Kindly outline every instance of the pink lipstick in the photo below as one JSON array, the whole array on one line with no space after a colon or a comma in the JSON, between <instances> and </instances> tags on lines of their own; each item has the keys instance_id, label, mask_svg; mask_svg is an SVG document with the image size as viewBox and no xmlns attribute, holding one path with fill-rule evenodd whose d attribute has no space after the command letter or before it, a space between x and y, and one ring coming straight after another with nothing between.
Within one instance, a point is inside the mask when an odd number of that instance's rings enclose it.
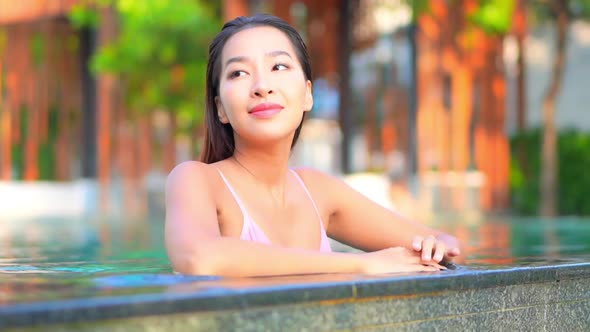
<instances>
[{"instance_id":1,"label":"pink lipstick","mask_svg":"<svg viewBox=\"0 0 590 332\"><path fill-rule=\"evenodd\" d=\"M274 103L270 103L266 102L268 103L262 103L257 105L251 109L249 110L249 114L259 118L268 118L274 116L274 115L279 113L284 108L282 105Z\"/></svg>"}]
</instances>

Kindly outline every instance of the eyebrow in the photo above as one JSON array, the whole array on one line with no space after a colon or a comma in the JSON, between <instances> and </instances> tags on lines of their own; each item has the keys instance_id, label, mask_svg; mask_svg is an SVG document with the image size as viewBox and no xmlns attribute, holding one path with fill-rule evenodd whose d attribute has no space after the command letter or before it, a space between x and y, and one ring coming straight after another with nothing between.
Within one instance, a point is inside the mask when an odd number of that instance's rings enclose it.
<instances>
[{"instance_id":1,"label":"eyebrow","mask_svg":"<svg viewBox=\"0 0 590 332\"><path fill-rule=\"evenodd\" d=\"M236 56L238 57L233 57L227 60L225 64L225 68L226 67L230 64L235 62L236 63L248 61L249 57L243 56ZM285 55L289 57L290 58L292 58L290 54L288 52L280 50L276 50L276 51L269 52L265 54L265 56L270 57L277 57L281 55Z\"/></svg>"}]
</instances>

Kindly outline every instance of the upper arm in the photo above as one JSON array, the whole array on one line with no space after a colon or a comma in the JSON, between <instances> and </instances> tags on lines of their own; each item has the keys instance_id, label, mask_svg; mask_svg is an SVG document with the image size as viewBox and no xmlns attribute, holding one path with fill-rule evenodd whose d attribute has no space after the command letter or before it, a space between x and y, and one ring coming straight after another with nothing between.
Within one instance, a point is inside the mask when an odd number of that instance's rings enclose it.
<instances>
[{"instance_id":1,"label":"upper arm","mask_svg":"<svg viewBox=\"0 0 590 332\"><path fill-rule=\"evenodd\" d=\"M440 233L418 222L411 221L371 200L348 185L340 179L312 170L304 170L305 176L318 194L323 196L330 212L329 226L327 230L330 237L354 247L368 251L374 251L390 247L401 246L411 248L412 239L416 236L436 235Z\"/></svg>"},{"instance_id":2,"label":"upper arm","mask_svg":"<svg viewBox=\"0 0 590 332\"><path fill-rule=\"evenodd\" d=\"M220 236L215 199L211 184L211 176L207 176L210 171L207 165L199 162L184 162L175 167L168 177L166 185L166 219L165 234L167 251L172 264L176 268L182 262L198 252L199 244L209 239Z\"/></svg>"}]
</instances>

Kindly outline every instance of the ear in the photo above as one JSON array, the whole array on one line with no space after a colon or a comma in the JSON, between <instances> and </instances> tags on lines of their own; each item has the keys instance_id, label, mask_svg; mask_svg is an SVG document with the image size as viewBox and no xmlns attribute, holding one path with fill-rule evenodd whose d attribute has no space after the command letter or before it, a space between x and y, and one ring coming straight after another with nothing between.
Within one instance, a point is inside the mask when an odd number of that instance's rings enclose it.
<instances>
[{"instance_id":1,"label":"ear","mask_svg":"<svg viewBox=\"0 0 590 332\"><path fill-rule=\"evenodd\" d=\"M313 107L313 97L312 82L309 80L307 80L306 85L306 90L304 102L304 106L303 110L307 112L311 111Z\"/></svg>"},{"instance_id":2,"label":"ear","mask_svg":"<svg viewBox=\"0 0 590 332\"><path fill-rule=\"evenodd\" d=\"M219 96L215 96L215 101L217 109L217 114L220 122L224 124L230 123L229 122L229 121L226 113L222 103L221 102Z\"/></svg>"}]
</instances>

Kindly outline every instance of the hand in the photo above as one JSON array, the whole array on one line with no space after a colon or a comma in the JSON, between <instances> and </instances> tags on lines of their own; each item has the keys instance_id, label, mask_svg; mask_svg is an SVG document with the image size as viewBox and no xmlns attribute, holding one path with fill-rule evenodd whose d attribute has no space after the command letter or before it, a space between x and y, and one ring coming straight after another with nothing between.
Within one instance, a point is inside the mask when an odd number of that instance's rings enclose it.
<instances>
[{"instance_id":1,"label":"hand","mask_svg":"<svg viewBox=\"0 0 590 332\"><path fill-rule=\"evenodd\" d=\"M401 272L436 271L445 270L446 268L435 262L423 263L418 252L413 251L403 247L396 247L394 248L389 248L373 252L362 254L361 255L362 272L368 274L377 274Z\"/></svg>"},{"instance_id":2,"label":"hand","mask_svg":"<svg viewBox=\"0 0 590 332\"><path fill-rule=\"evenodd\" d=\"M412 242L412 247L415 252L419 252L423 263L429 263L434 262L439 263L443 261L446 262L450 262L455 257L461 254L459 241L454 237L446 234L443 234L436 236L431 235L426 237L416 236Z\"/></svg>"}]
</instances>

